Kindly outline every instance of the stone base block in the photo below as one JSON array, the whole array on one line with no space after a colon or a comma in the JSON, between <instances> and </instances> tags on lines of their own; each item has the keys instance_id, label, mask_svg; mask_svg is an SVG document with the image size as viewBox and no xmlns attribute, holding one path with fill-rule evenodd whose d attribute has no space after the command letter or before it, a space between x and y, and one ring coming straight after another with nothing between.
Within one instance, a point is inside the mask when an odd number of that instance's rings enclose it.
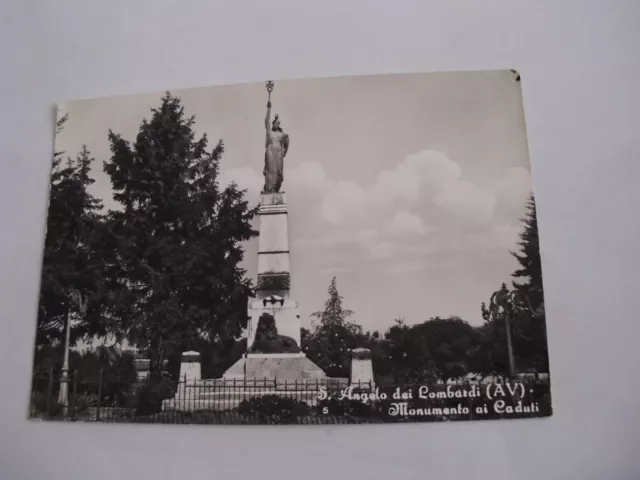
<instances>
[{"instance_id":1,"label":"stone base block","mask_svg":"<svg viewBox=\"0 0 640 480\"><path fill-rule=\"evenodd\" d=\"M223 376L224 379L253 380L261 380L265 379L281 382L298 382L306 380L321 379L327 379L326 375L322 369L315 364L302 353L294 353L292 354L250 354L236 362Z\"/></svg>"},{"instance_id":2,"label":"stone base block","mask_svg":"<svg viewBox=\"0 0 640 480\"><path fill-rule=\"evenodd\" d=\"M363 385L367 384L373 387L374 383L373 368L372 366L371 353L369 349L361 348L357 348L351 351L352 360L351 363L351 371L350 380L352 385Z\"/></svg>"}]
</instances>

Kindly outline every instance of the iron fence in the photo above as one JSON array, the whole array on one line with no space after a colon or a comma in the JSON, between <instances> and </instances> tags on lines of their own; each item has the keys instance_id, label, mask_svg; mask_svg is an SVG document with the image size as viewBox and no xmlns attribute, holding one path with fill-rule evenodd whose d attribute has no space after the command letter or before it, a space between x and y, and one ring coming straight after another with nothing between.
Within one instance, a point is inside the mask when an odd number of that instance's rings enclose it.
<instances>
[{"instance_id":1,"label":"iron fence","mask_svg":"<svg viewBox=\"0 0 640 480\"><path fill-rule=\"evenodd\" d=\"M104 381L100 371L96 380L86 380L73 373L68 378L68 400L60 397L60 375L48 372L34 375L29 413L30 417L48 420L187 424L320 424L421 422L546 416L551 414L551 405L549 381L532 378L518 380L521 387L507 395L509 389L502 388L502 396L492 396L490 388L465 382L457 384L394 384L376 385L371 382L351 384L345 379L317 379L290 382L276 379L247 380L241 379L175 380L165 375L152 376L134 383ZM521 411L511 414L506 409L519 407ZM493 408L499 401L500 409ZM522 405L531 407L522 411Z\"/></svg>"}]
</instances>

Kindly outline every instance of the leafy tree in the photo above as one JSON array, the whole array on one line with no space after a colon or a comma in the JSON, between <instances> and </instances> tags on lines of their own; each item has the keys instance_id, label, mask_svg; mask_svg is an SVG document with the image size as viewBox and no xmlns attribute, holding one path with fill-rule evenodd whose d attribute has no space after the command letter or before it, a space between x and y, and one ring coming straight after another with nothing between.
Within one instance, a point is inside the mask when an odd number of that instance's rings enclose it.
<instances>
[{"instance_id":1,"label":"leafy tree","mask_svg":"<svg viewBox=\"0 0 640 480\"><path fill-rule=\"evenodd\" d=\"M341 377L348 377L350 373L351 357L350 350L359 346L363 335L362 328L348 319L354 312L343 307L343 297L339 294L336 283L336 279L334 276L328 289L329 297L325 303L324 309L313 313L312 317L320 320L311 333L307 331L302 332L301 340L303 351L330 376Z\"/></svg>"},{"instance_id":2,"label":"leafy tree","mask_svg":"<svg viewBox=\"0 0 640 480\"><path fill-rule=\"evenodd\" d=\"M118 330L133 344L150 354L152 372L159 371L164 357L177 362L181 352L195 347L202 337L215 344L238 337L247 323L246 300L253 295L253 285L239 265L243 258L242 243L257 235L250 223L257 210L249 207L243 192L234 183L222 189L218 182L219 165L224 149L221 140L210 152L206 135L196 139L194 117L186 117L180 99L167 93L161 100L160 106L151 110L151 119L142 121L135 141L129 142L120 135L109 131L112 156L104 165L104 170L110 177L116 201L120 203L122 209L110 211L108 244L112 253L107 266L111 290L110 315L120 323Z\"/></svg>"},{"instance_id":3,"label":"leafy tree","mask_svg":"<svg viewBox=\"0 0 640 480\"><path fill-rule=\"evenodd\" d=\"M247 351L247 338L235 339L230 338L213 344L209 340L202 339L195 346L194 350L200 352L201 373L203 378L217 378L222 376L228 368L229 368L242 358Z\"/></svg>"},{"instance_id":4,"label":"leafy tree","mask_svg":"<svg viewBox=\"0 0 640 480\"><path fill-rule=\"evenodd\" d=\"M450 379L463 377L472 371L477 359L477 335L473 327L458 317L454 316L446 319L437 317L433 318L417 327L431 354L432 363L439 378L445 381Z\"/></svg>"},{"instance_id":5,"label":"leafy tree","mask_svg":"<svg viewBox=\"0 0 640 480\"><path fill-rule=\"evenodd\" d=\"M387 357L391 365L392 375L397 382L406 383L421 383L462 377L473 370L479 360L479 337L475 329L462 319L456 316L448 318L435 317L417 325L407 326L401 319L385 333Z\"/></svg>"},{"instance_id":6,"label":"leafy tree","mask_svg":"<svg viewBox=\"0 0 640 480\"><path fill-rule=\"evenodd\" d=\"M416 336L414 328L405 324L403 319L396 319L395 324L388 329L384 335L386 358L394 383L410 383L431 382L436 380L435 369L429 357L429 353L422 339Z\"/></svg>"},{"instance_id":7,"label":"leafy tree","mask_svg":"<svg viewBox=\"0 0 640 480\"><path fill-rule=\"evenodd\" d=\"M66 321L73 321L71 344L80 337L100 330L99 304L97 296L102 284L102 261L98 246L102 219L100 215L102 204L87 191L94 181L90 176L92 157L84 145L76 158L62 162L62 152L54 153L51 181L38 315L36 344L43 344L60 341L64 338ZM88 315L80 315L78 305L70 299L71 290L79 292L81 296L89 301ZM58 131L64 126L65 116L56 123Z\"/></svg>"}]
</instances>

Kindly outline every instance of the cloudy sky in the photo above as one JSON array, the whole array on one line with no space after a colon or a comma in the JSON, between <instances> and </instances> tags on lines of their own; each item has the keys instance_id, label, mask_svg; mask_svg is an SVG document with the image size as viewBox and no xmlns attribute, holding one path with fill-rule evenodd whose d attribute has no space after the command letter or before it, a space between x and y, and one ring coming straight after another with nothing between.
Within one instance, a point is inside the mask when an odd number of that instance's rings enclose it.
<instances>
[{"instance_id":1,"label":"cloudy sky","mask_svg":"<svg viewBox=\"0 0 640 480\"><path fill-rule=\"evenodd\" d=\"M411 325L432 317L458 315L472 324L481 324L480 306L518 265L508 251L515 248L527 197L531 189L528 151L520 86L508 71L494 71L353 77L286 81L277 81L271 101L292 141L285 162L283 190L288 193L292 279L292 297L301 303L303 326L310 325L309 314L322 308L330 280L335 275L346 307L356 311L353 319L368 329L384 330L400 315ZM224 182L236 181L256 203L263 183L265 101L268 97L263 83L171 91L182 98L187 114L195 115L197 133L207 133L212 145L221 137L227 149L220 166ZM61 103L59 111L69 113L69 119L55 146L73 156L85 143L95 158L93 193L114 208L109 179L102 171L101 162L109 157L108 128L133 141L141 120L150 116L149 109L159 104L162 92L157 93ZM247 243L246 266L255 278L257 263L257 240Z\"/></svg>"}]
</instances>

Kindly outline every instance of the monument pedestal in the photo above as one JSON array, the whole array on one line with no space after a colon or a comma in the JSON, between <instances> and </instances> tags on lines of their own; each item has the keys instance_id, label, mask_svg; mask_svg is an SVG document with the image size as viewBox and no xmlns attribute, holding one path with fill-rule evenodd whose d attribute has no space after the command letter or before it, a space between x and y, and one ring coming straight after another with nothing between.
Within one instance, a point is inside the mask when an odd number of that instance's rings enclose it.
<instances>
[{"instance_id":1,"label":"monument pedestal","mask_svg":"<svg viewBox=\"0 0 640 480\"><path fill-rule=\"evenodd\" d=\"M247 333L247 345L249 349L255 340L256 330L260 316L265 313L272 315L275 320L276 327L278 334L290 337L300 346L300 332L301 328L300 317L300 310L296 301L273 295L262 299L254 299L249 302L248 313L250 318Z\"/></svg>"},{"instance_id":2,"label":"monument pedestal","mask_svg":"<svg viewBox=\"0 0 640 480\"><path fill-rule=\"evenodd\" d=\"M259 236L258 259L257 299L260 299L274 295L288 299L290 287L290 261L288 235L288 215L285 192L276 193L262 194L259 210Z\"/></svg>"},{"instance_id":3,"label":"monument pedestal","mask_svg":"<svg viewBox=\"0 0 640 480\"><path fill-rule=\"evenodd\" d=\"M289 298L290 288L290 257L288 237L288 212L285 192L262 194L259 210L259 234L257 291L256 298L249 301L248 310L250 318L247 335L247 346L249 350L253 344L259 317L266 312L274 317L278 334L290 337L300 346L300 311L297 303Z\"/></svg>"},{"instance_id":4,"label":"monument pedestal","mask_svg":"<svg viewBox=\"0 0 640 480\"><path fill-rule=\"evenodd\" d=\"M256 333L260 318L265 314L272 316L275 324L275 330L270 332L271 336L290 337L300 348L301 336L300 310L297 302L290 298L290 261L288 235L288 216L285 192L262 194L259 212L258 277L257 281L256 298L251 299L248 304L249 321L247 331L247 353L222 375L224 380L273 380L285 382L294 382L327 378L325 373L302 353L262 353L251 350L256 344Z\"/></svg>"},{"instance_id":5,"label":"monument pedestal","mask_svg":"<svg viewBox=\"0 0 640 480\"><path fill-rule=\"evenodd\" d=\"M294 383L309 380L316 380L326 379L327 377L323 370L306 357L304 353L273 353L269 354L248 354L233 365L222 377L226 380L241 380L252 381L273 380L279 383L284 382Z\"/></svg>"}]
</instances>

